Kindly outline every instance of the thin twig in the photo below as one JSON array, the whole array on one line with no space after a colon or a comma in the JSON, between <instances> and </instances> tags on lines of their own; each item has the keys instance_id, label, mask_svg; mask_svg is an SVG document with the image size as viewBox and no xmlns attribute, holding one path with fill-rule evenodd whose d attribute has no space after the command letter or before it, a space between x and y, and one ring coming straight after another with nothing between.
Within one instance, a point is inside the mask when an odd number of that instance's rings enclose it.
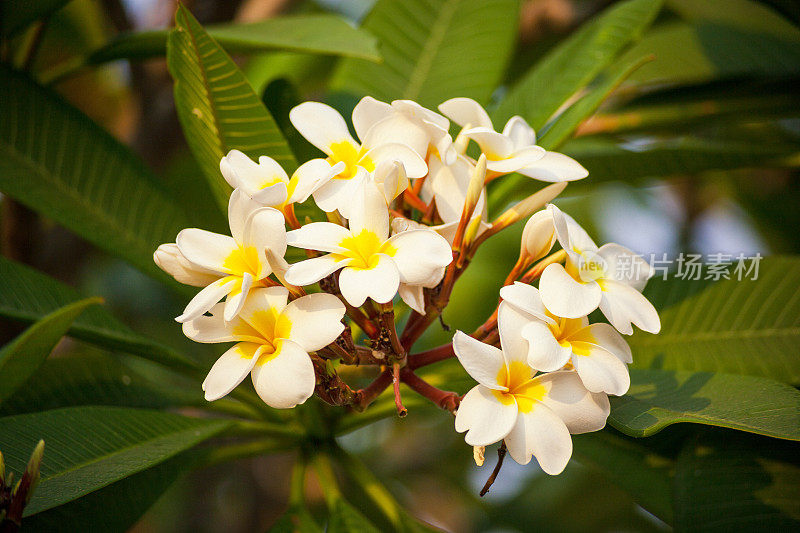
<instances>
[{"instance_id":1,"label":"thin twig","mask_svg":"<svg viewBox=\"0 0 800 533\"><path fill-rule=\"evenodd\" d=\"M392 382L394 390L394 395L395 403L399 417L404 418L407 414L407 410L402 404L399 386L400 384L400 367L399 363L395 362L392 366Z\"/></svg>"},{"instance_id":2,"label":"thin twig","mask_svg":"<svg viewBox=\"0 0 800 533\"><path fill-rule=\"evenodd\" d=\"M494 483L499 472L501 468L507 451L505 443L503 441L498 449L498 461L493 470L479 494L482 498L489 491L491 487Z\"/></svg>"}]
</instances>

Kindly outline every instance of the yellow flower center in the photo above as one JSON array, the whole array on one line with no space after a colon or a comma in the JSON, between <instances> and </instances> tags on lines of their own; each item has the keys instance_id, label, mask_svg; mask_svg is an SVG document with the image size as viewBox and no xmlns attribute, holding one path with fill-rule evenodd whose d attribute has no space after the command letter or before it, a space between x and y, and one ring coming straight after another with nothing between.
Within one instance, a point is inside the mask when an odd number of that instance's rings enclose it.
<instances>
[{"instance_id":1,"label":"yellow flower center","mask_svg":"<svg viewBox=\"0 0 800 533\"><path fill-rule=\"evenodd\" d=\"M223 262L223 266L231 272L240 276L247 271L255 277L260 269L260 262L256 248L252 246L240 247L230 253Z\"/></svg>"},{"instance_id":2,"label":"yellow flower center","mask_svg":"<svg viewBox=\"0 0 800 533\"><path fill-rule=\"evenodd\" d=\"M384 254L392 256L396 253L396 248L387 242L382 241L374 232L364 229L360 233L346 237L337 244L346 250L344 253L337 253L333 254L337 260L342 260L348 258L352 260L348 266L352 268L369 270L375 268L379 260L379 254Z\"/></svg>"},{"instance_id":3,"label":"yellow flower center","mask_svg":"<svg viewBox=\"0 0 800 533\"><path fill-rule=\"evenodd\" d=\"M332 155L327 158L328 162L333 165L339 162L344 162L346 166L345 170L333 178L349 180L355 177L359 166L370 172L375 171L375 163L366 153L362 148L348 141L342 141L337 143L332 143L330 147Z\"/></svg>"},{"instance_id":4,"label":"yellow flower center","mask_svg":"<svg viewBox=\"0 0 800 533\"><path fill-rule=\"evenodd\" d=\"M237 336L244 336L256 341L262 348L261 356L257 364L264 364L271 359L270 355L274 354L278 348L278 342L282 339L289 339L292 328L292 324L288 317L273 308L259 310L237 324L233 329L233 334Z\"/></svg>"},{"instance_id":5,"label":"yellow flower center","mask_svg":"<svg viewBox=\"0 0 800 533\"><path fill-rule=\"evenodd\" d=\"M508 391L492 391L496 398L506 406L516 401L519 411L526 413L532 411L536 402L542 400L547 392L547 388L536 379L532 379L530 367L520 361L514 361L506 368L502 368L498 373L497 380L498 384L507 387Z\"/></svg>"}]
</instances>

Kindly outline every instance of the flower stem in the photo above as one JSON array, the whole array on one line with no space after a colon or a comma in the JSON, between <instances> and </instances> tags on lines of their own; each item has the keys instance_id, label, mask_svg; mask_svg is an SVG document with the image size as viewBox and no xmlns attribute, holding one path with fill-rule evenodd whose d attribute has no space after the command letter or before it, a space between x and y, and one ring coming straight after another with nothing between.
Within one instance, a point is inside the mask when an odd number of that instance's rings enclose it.
<instances>
[{"instance_id":1,"label":"flower stem","mask_svg":"<svg viewBox=\"0 0 800 533\"><path fill-rule=\"evenodd\" d=\"M482 498L489 491L491 487L494 483L499 472L501 468L507 451L505 443L503 441L498 449L498 461L493 470L479 494Z\"/></svg>"},{"instance_id":2,"label":"flower stem","mask_svg":"<svg viewBox=\"0 0 800 533\"><path fill-rule=\"evenodd\" d=\"M447 344L426 351L413 354L409 357L408 367L413 370L425 366L456 356L452 344Z\"/></svg>"},{"instance_id":3,"label":"flower stem","mask_svg":"<svg viewBox=\"0 0 800 533\"><path fill-rule=\"evenodd\" d=\"M457 393L445 391L431 385L415 374L411 369L406 367L401 372L401 380L413 390L425 397L441 408L454 413L459 405L461 398Z\"/></svg>"},{"instance_id":4,"label":"flower stem","mask_svg":"<svg viewBox=\"0 0 800 533\"><path fill-rule=\"evenodd\" d=\"M361 410L365 409L391 384L393 380L392 372L387 369L382 371L376 379L367 387L358 391L360 398L360 402L359 406Z\"/></svg>"},{"instance_id":5,"label":"flower stem","mask_svg":"<svg viewBox=\"0 0 800 533\"><path fill-rule=\"evenodd\" d=\"M395 362L392 366L392 381L394 392L394 396L395 404L399 417L404 418L407 414L407 410L402 404L399 386L400 384L400 367L399 363Z\"/></svg>"}]
</instances>

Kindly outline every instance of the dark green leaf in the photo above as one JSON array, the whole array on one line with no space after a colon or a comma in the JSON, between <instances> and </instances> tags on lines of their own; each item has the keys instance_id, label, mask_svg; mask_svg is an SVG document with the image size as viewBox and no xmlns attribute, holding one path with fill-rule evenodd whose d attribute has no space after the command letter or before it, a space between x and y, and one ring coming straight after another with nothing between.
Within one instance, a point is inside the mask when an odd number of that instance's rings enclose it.
<instances>
[{"instance_id":1,"label":"dark green leaf","mask_svg":"<svg viewBox=\"0 0 800 533\"><path fill-rule=\"evenodd\" d=\"M686 422L725 427L785 439L800 440L800 392L785 384L767 378L719 373L631 369L631 388L625 396L612 399L612 411L608 422L615 428L629 435L639 437L651 435L672 424Z\"/></svg>"},{"instance_id":2,"label":"dark green leaf","mask_svg":"<svg viewBox=\"0 0 800 533\"><path fill-rule=\"evenodd\" d=\"M334 75L331 86L358 96L370 95L380 100L412 99L424 106L434 107L450 98L458 96L470 97L485 103L499 83L515 41L519 7L518 2L511 0L493 0L478 2L463 0L410 0L399 2L392 0L380 0L364 22L364 27L380 40L383 63L379 64L353 59L344 60Z\"/></svg>"},{"instance_id":3,"label":"dark green leaf","mask_svg":"<svg viewBox=\"0 0 800 533\"><path fill-rule=\"evenodd\" d=\"M277 520L269 530L269 533L322 533L322 530L308 511L302 507L298 507L290 509Z\"/></svg>"},{"instance_id":4,"label":"dark green leaf","mask_svg":"<svg viewBox=\"0 0 800 533\"><path fill-rule=\"evenodd\" d=\"M78 316L90 305L102 303L100 298L91 298L67 305L44 317L0 350L0 404L10 397L14 392L26 383L47 358Z\"/></svg>"},{"instance_id":5,"label":"dark green leaf","mask_svg":"<svg viewBox=\"0 0 800 533\"><path fill-rule=\"evenodd\" d=\"M720 431L703 433L698 439L689 443L678 460L675 477L675 526L678 531L726 532L735 531L797 531L800 527L800 464L797 444Z\"/></svg>"},{"instance_id":6,"label":"dark green leaf","mask_svg":"<svg viewBox=\"0 0 800 533\"><path fill-rule=\"evenodd\" d=\"M593 466L601 470L611 482L628 492L641 506L668 524L673 522L672 485L674 461L657 453L638 443L624 438L607 430L573 436L574 456L579 462Z\"/></svg>"},{"instance_id":7,"label":"dark green leaf","mask_svg":"<svg viewBox=\"0 0 800 533\"><path fill-rule=\"evenodd\" d=\"M88 355L60 357L46 360L28 384L0 404L0 416L5 416L79 405L105 405L150 408L159 408L185 406L206 406L199 385L192 391L170 384L153 382L124 364L116 357L109 355L94 354Z\"/></svg>"},{"instance_id":8,"label":"dark green leaf","mask_svg":"<svg viewBox=\"0 0 800 533\"><path fill-rule=\"evenodd\" d=\"M331 510L328 525L326 531L329 533L350 533L354 532L365 533L378 533L379 530L374 526L357 510L345 500L340 497L334 504Z\"/></svg>"},{"instance_id":9,"label":"dark green leaf","mask_svg":"<svg viewBox=\"0 0 800 533\"><path fill-rule=\"evenodd\" d=\"M539 130L568 99L585 87L610 65L621 52L633 42L639 39L661 9L661 0L629 0L612 6L557 47L533 67L508 93L496 110L493 117L499 125L514 115L520 115L527 120L534 129ZM637 57L648 53L643 51Z\"/></svg>"},{"instance_id":10,"label":"dark green leaf","mask_svg":"<svg viewBox=\"0 0 800 533\"><path fill-rule=\"evenodd\" d=\"M12 36L16 33L26 28L35 21L40 19L56 11L69 2L69 0L5 0L0 8L0 32L4 36Z\"/></svg>"},{"instance_id":11,"label":"dark green leaf","mask_svg":"<svg viewBox=\"0 0 800 533\"><path fill-rule=\"evenodd\" d=\"M42 532L59 532L70 533L81 531L96 533L128 531L173 483L191 470L197 458L199 450L189 450L143 471L120 480L76 500L25 518L23 522L23 530Z\"/></svg>"},{"instance_id":12,"label":"dark green leaf","mask_svg":"<svg viewBox=\"0 0 800 533\"><path fill-rule=\"evenodd\" d=\"M0 447L9 466L16 471L23 471L31 449L40 438L45 440L46 450L41 469L41 481L25 511L29 515L50 509L76 499L124 478L140 472L192 447L228 427L230 422L224 420L196 419L158 411L105 407L73 407L36 413L0 418Z\"/></svg>"},{"instance_id":13,"label":"dark green leaf","mask_svg":"<svg viewBox=\"0 0 800 533\"><path fill-rule=\"evenodd\" d=\"M167 63L175 82L174 91L177 110L186 139L210 185L220 207L226 212L231 189L220 173L219 166L221 158L231 149L238 149L254 158L263 155L271 156L289 172L294 170L296 162L279 128L238 67L222 48L202 27L185 7L179 6L176 16L176 27L170 33L167 50Z\"/></svg>"},{"instance_id":14,"label":"dark green leaf","mask_svg":"<svg viewBox=\"0 0 800 533\"><path fill-rule=\"evenodd\" d=\"M158 186L156 179L135 155L79 111L23 75L0 66L0 101L11 102L0 115L0 190L59 223L101 248L125 259L144 272L160 280L175 282L153 264L152 254L159 244L172 241L179 230L187 226L185 215L174 201L167 199Z\"/></svg>"},{"instance_id":15,"label":"dark green leaf","mask_svg":"<svg viewBox=\"0 0 800 533\"><path fill-rule=\"evenodd\" d=\"M797 347L800 342L800 257L768 257L759 262L757 279L751 279L752 272L740 281L735 271L736 261L730 270L732 279L715 282L710 280L652 279L644 292L659 311L663 328L658 335L636 332L629 340L634 356L634 366L641 368L658 368L691 371L708 371L763 376L794 384L800 383L800 359L797 354Z\"/></svg>"},{"instance_id":16,"label":"dark green leaf","mask_svg":"<svg viewBox=\"0 0 800 533\"><path fill-rule=\"evenodd\" d=\"M206 27L208 35L214 39L230 54L242 53L246 54L277 50L281 50L362 58L373 61L379 61L376 39L365 31L353 27L340 17L326 14L284 16L247 24L229 24ZM91 54L88 61L97 64L118 59L140 59L165 55L168 33L166 29L121 35L107 45Z\"/></svg>"},{"instance_id":17,"label":"dark green leaf","mask_svg":"<svg viewBox=\"0 0 800 533\"><path fill-rule=\"evenodd\" d=\"M24 265L8 260L0 255L0 315L25 322L34 322L57 309L80 299L77 291ZM137 334L115 318L103 307L92 307L76 319L69 331L70 336L110 349L125 351L178 370L194 370L198 367L196 363L171 349Z\"/></svg>"}]
</instances>

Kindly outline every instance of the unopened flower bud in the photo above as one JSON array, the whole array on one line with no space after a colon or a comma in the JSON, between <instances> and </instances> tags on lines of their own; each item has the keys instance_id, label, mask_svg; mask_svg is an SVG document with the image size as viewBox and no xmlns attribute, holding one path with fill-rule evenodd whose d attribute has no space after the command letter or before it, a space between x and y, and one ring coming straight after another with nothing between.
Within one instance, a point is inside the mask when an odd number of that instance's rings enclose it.
<instances>
[{"instance_id":1,"label":"unopened flower bud","mask_svg":"<svg viewBox=\"0 0 800 533\"><path fill-rule=\"evenodd\" d=\"M473 457L476 464L479 467L483 466L485 459L485 446L473 446Z\"/></svg>"},{"instance_id":2,"label":"unopened flower bud","mask_svg":"<svg viewBox=\"0 0 800 533\"><path fill-rule=\"evenodd\" d=\"M540 210L532 215L527 222L522 233L520 256L523 257L527 255L530 261L535 261L547 255L553 246L556 240L555 229L552 216L549 210Z\"/></svg>"}]
</instances>

